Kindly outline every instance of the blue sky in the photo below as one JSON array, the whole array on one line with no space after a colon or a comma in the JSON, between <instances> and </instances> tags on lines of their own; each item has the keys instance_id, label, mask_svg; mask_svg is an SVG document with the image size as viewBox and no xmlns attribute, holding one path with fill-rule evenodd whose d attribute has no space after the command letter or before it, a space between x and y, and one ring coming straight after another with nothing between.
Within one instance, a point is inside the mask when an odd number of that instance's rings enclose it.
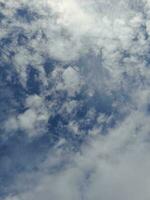
<instances>
[{"instance_id":1,"label":"blue sky","mask_svg":"<svg viewBox=\"0 0 150 200\"><path fill-rule=\"evenodd\" d=\"M149 171L150 163L149 155L150 151L149 137L150 125L150 66L149 61L150 45L150 0L133 1L125 0L37 0L32 1L27 0L0 0L0 200L102 200L114 200L118 199L125 200L150 200L149 189L150 177Z\"/></svg>"}]
</instances>

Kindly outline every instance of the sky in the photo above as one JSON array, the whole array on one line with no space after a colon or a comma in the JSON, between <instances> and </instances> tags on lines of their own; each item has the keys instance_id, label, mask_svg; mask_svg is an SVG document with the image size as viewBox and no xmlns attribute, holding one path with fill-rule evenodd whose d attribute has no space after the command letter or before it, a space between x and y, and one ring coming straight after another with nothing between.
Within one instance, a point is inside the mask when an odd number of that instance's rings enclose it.
<instances>
[{"instance_id":1,"label":"sky","mask_svg":"<svg viewBox=\"0 0 150 200\"><path fill-rule=\"evenodd\" d=\"M150 0L31 0L0 0L0 200L142 200L150 200L150 195L150 111Z\"/></svg>"}]
</instances>

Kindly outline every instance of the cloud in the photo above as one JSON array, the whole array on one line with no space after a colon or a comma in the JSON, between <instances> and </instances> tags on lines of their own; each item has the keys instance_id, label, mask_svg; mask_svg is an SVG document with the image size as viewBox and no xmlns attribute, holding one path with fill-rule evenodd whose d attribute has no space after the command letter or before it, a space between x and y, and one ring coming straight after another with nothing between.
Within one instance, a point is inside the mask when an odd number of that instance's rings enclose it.
<instances>
[{"instance_id":1,"label":"cloud","mask_svg":"<svg viewBox=\"0 0 150 200\"><path fill-rule=\"evenodd\" d=\"M18 78L17 82L22 85L22 91L25 93L20 110L14 107L2 126L7 138L8 146L10 135L16 138L16 133L23 131L28 136L27 143L36 143L37 138L41 139L40 145L44 146L47 141L43 139L47 133L49 140L53 137L55 141L49 151L44 154L37 166L30 171L22 170L16 173L16 178L10 188L15 191L12 195L8 188L8 194L2 199L9 200L39 200L44 199L61 200L111 200L119 199L140 200L149 200L150 196L149 189L149 139L149 124L150 120L149 109L149 41L149 33L150 29L149 20L149 1L144 0L140 1L135 0L131 2L127 0L120 1L74 0L60 0L56 1L44 0L39 0L31 2L27 0L21 0L14 3L10 1L4 2L2 11L5 17L0 21L2 28L0 35L1 55L1 62L13 67L14 72ZM8 88L8 75L4 79ZM31 91L29 85L36 86ZM25 186L29 184L28 192ZM21 13L17 15L19 8ZM12 95L15 100L16 95ZM29 177L29 182L25 177Z\"/></svg>"},{"instance_id":2,"label":"cloud","mask_svg":"<svg viewBox=\"0 0 150 200\"><path fill-rule=\"evenodd\" d=\"M150 195L148 186L149 182L148 173L149 175L149 144L146 140L149 134L149 119L138 112L132 114L121 124L114 129L113 128L108 136L99 136L87 143L89 144L82 148L82 153L74 155L71 155L67 158L67 153L65 157L61 157L63 154L61 149L61 151L57 149L53 155L52 151L47 160L43 165L44 169L51 169L54 165L54 169L66 158L70 160L66 167L58 171L48 174L43 173L35 178L38 182L38 186L24 193L19 195L19 198L23 200L28 198L32 200L44 198L46 200L51 197L54 199L71 199L75 200L80 199L96 200L100 198L103 200L108 199L114 199L118 198L125 199L134 199L139 200L143 197L148 200Z\"/></svg>"},{"instance_id":3,"label":"cloud","mask_svg":"<svg viewBox=\"0 0 150 200\"><path fill-rule=\"evenodd\" d=\"M31 137L35 135L35 136L39 135L43 133L44 130L45 132L47 128L46 127L49 116L45 106L41 97L36 95L32 95L34 96L29 96L26 100L26 105L25 105L27 109L22 113L15 116L9 117L11 118L7 120L5 125L5 129L8 131L20 129L25 131Z\"/></svg>"}]
</instances>

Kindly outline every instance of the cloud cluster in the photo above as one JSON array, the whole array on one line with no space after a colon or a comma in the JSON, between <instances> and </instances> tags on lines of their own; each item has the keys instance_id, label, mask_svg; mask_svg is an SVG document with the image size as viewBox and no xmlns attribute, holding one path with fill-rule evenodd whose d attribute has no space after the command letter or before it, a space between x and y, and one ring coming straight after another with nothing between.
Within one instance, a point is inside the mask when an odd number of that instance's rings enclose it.
<instances>
[{"instance_id":1,"label":"cloud cluster","mask_svg":"<svg viewBox=\"0 0 150 200\"><path fill-rule=\"evenodd\" d=\"M14 131L18 129L25 130L28 135L31 136L41 134L46 131L46 127L44 125L47 123L49 116L47 109L44 104L42 98L36 95L30 95L26 100L26 106L25 104L26 109L24 113L18 114L20 115L10 117L6 122L5 127L6 130L9 131Z\"/></svg>"},{"instance_id":2,"label":"cloud cluster","mask_svg":"<svg viewBox=\"0 0 150 200\"><path fill-rule=\"evenodd\" d=\"M46 171L36 177L38 184L37 188L32 188L31 191L26 192L18 196L7 198L16 200L18 198L22 200L31 199L31 200L44 198L46 200L50 198L54 199L64 199L68 200L70 199L74 200L81 199L95 200L102 199L132 199L139 200L143 197L147 200L149 199L149 168L150 164L149 157L149 143L147 140L149 133L149 120L140 113L134 113L115 129L111 131L110 135L97 137L85 146L82 149L82 153L76 155L70 158L70 163L64 168L59 171L56 170L56 166L62 164L62 153L57 148L57 153L51 153L43 165L44 169L50 170L53 165L56 171L49 171L49 176ZM64 156L63 160L67 158Z\"/></svg>"},{"instance_id":3,"label":"cloud cluster","mask_svg":"<svg viewBox=\"0 0 150 200\"><path fill-rule=\"evenodd\" d=\"M0 22L1 29L0 34L0 67L2 71L8 66L12 68L4 73L1 82L6 82L6 87L9 88L10 82L16 88L18 83L22 93L21 103L19 105L17 98L19 94L15 92L10 96L10 89L6 95L14 98L13 105L2 126L8 142L19 133L27 135L26 142L30 144L38 140L44 146L47 141L42 143L44 136L48 140L55 139L52 147L48 146L43 157L37 162L36 167L31 170L23 170L17 173L13 183L2 198L6 200L50 200L114 200L118 199L127 200L149 200L150 196L149 187L149 173L150 161L149 157L150 149L149 145L150 115L149 69L150 65L149 53L150 35L150 0L135 0L131 2L127 0L38 0L34 1L22 0L12 2L1 0L0 5L2 12ZM25 186L29 183L29 188Z\"/></svg>"}]
</instances>

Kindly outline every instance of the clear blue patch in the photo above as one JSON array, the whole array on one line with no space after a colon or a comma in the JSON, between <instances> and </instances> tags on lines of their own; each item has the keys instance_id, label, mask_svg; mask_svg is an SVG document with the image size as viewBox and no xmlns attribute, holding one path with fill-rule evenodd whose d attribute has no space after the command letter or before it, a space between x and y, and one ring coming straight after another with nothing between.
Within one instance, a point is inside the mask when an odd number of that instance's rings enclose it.
<instances>
[{"instance_id":1,"label":"clear blue patch","mask_svg":"<svg viewBox=\"0 0 150 200\"><path fill-rule=\"evenodd\" d=\"M30 23L34 20L36 20L38 18L38 14L36 12L32 12L28 7L22 7L16 10L16 12L15 17L20 20L25 22Z\"/></svg>"}]
</instances>

